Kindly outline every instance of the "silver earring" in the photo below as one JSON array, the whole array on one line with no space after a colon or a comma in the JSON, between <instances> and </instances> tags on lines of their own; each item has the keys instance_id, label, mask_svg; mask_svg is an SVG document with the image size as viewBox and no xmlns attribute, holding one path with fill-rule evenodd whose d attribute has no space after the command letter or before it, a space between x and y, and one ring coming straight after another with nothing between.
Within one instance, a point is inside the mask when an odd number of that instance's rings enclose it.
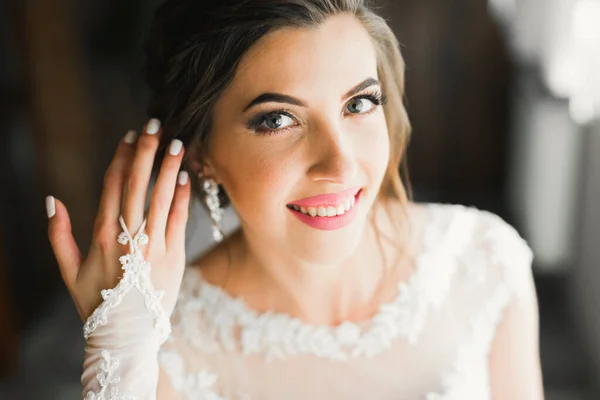
<instances>
[{"instance_id":1,"label":"silver earring","mask_svg":"<svg viewBox=\"0 0 600 400\"><path fill-rule=\"evenodd\" d=\"M224 238L219 225L222 219L223 214L223 210L220 206L218 195L219 189L218 184L211 178L204 178L203 185L203 189L205 193L205 202L209 210L212 223L212 232L214 241L218 243Z\"/></svg>"}]
</instances>

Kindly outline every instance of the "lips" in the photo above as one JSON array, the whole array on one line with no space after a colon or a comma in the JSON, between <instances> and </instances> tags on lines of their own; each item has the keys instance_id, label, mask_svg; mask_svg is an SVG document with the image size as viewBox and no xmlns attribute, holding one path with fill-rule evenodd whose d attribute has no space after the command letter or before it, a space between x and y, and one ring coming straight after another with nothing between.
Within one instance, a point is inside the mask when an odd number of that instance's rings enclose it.
<instances>
[{"instance_id":1,"label":"lips","mask_svg":"<svg viewBox=\"0 0 600 400\"><path fill-rule=\"evenodd\" d=\"M288 204L287 207L296 218L303 223L315 229L329 231L341 229L351 224L356 217L362 191L360 188L352 188L341 192L333 194L320 195L302 199L293 203ZM351 200L344 200L350 196ZM338 204L337 208L334 204Z\"/></svg>"},{"instance_id":2,"label":"lips","mask_svg":"<svg viewBox=\"0 0 600 400\"><path fill-rule=\"evenodd\" d=\"M322 207L326 208L331 206L336 208L341 205L344 205L348 202L352 202L361 188L359 187L352 187L345 190L335 193L322 194L320 195L303 198L289 203L288 206L295 206L307 208L311 207L315 208Z\"/></svg>"}]
</instances>

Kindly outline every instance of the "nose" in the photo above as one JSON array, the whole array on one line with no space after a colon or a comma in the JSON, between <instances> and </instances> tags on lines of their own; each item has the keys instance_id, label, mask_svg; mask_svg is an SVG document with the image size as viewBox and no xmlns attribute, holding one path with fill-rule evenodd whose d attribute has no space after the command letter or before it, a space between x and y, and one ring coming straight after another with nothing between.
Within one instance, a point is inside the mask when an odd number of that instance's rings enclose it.
<instances>
[{"instance_id":1,"label":"nose","mask_svg":"<svg viewBox=\"0 0 600 400\"><path fill-rule=\"evenodd\" d=\"M333 124L329 123L323 123L319 128L312 132L309 149L313 160L307 172L309 179L316 181L324 181L339 184L353 183L358 170L358 166L355 154L355 150L351 138L340 129Z\"/></svg>"}]
</instances>

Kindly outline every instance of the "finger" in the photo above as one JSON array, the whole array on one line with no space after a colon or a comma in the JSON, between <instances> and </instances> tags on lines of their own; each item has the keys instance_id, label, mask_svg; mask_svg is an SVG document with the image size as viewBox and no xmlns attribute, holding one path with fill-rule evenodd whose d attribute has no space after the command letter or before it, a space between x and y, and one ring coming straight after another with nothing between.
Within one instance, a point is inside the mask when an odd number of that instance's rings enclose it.
<instances>
[{"instance_id":1,"label":"finger","mask_svg":"<svg viewBox=\"0 0 600 400\"><path fill-rule=\"evenodd\" d=\"M66 208L63 203L51 196L46 197L46 204L47 214L49 219L48 232L49 239L60 270L61 275L66 285L70 287L75 283L82 257L79 249L72 235L71 228L71 222Z\"/></svg>"},{"instance_id":2,"label":"finger","mask_svg":"<svg viewBox=\"0 0 600 400\"><path fill-rule=\"evenodd\" d=\"M189 214L190 195L191 187L189 180L189 174L185 171L180 171L178 175L176 188L168 218L166 232L167 249L171 248L185 252L185 240L186 226Z\"/></svg>"},{"instance_id":3,"label":"finger","mask_svg":"<svg viewBox=\"0 0 600 400\"><path fill-rule=\"evenodd\" d=\"M139 137L134 156L133 161L129 168L127 182L126 180L123 207L123 215L129 231L133 234L139 229L143 220L145 208L147 192L155 156L159 144L160 126L159 120L151 119L146 126L143 134Z\"/></svg>"},{"instance_id":4,"label":"finger","mask_svg":"<svg viewBox=\"0 0 600 400\"><path fill-rule=\"evenodd\" d=\"M180 167L184 152L183 144L180 140L174 139L169 146L165 157L162 163L156 183L153 189L148 216L148 226L154 237L164 237L166 228L167 221L174 194Z\"/></svg>"},{"instance_id":5,"label":"finger","mask_svg":"<svg viewBox=\"0 0 600 400\"><path fill-rule=\"evenodd\" d=\"M137 135L135 131L128 131L121 141L110 164L105 173L103 190L102 192L96 224L105 221L110 221L116 225L120 214L123 198L123 188L128 170L135 148L133 145L137 139Z\"/></svg>"}]
</instances>

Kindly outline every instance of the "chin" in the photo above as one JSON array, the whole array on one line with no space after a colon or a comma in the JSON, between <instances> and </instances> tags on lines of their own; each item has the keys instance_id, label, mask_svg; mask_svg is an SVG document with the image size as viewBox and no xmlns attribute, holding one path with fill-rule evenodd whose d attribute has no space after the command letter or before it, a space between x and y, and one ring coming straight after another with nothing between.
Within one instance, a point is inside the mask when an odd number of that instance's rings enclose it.
<instances>
[{"instance_id":1,"label":"chin","mask_svg":"<svg viewBox=\"0 0 600 400\"><path fill-rule=\"evenodd\" d=\"M361 215L361 218L357 218L351 225L342 229L326 231L313 229L300 235L291 235L296 237L291 242L290 251L306 262L319 265L334 265L344 261L353 255L359 246L363 238L363 234L366 221L366 216Z\"/></svg>"}]
</instances>

